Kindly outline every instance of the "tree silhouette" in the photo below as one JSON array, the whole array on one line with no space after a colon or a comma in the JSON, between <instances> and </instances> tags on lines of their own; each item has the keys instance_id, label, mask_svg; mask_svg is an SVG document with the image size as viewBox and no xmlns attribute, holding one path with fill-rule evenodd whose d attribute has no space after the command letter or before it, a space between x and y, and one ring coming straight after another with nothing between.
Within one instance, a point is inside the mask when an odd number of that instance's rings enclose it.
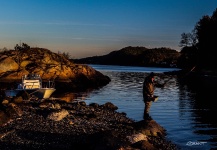
<instances>
[{"instance_id":1,"label":"tree silhouette","mask_svg":"<svg viewBox=\"0 0 217 150\"><path fill-rule=\"evenodd\" d=\"M217 56L216 52L217 48L217 9L216 9L211 17L206 15L207 16L203 16L197 24L196 23L195 29L198 41L198 64L201 68L210 69L217 69L217 59L216 61Z\"/></svg>"},{"instance_id":2,"label":"tree silhouette","mask_svg":"<svg viewBox=\"0 0 217 150\"><path fill-rule=\"evenodd\" d=\"M192 30L192 33L182 33L181 36L180 47L182 47L195 46L197 42L197 40L195 35Z\"/></svg>"},{"instance_id":3,"label":"tree silhouette","mask_svg":"<svg viewBox=\"0 0 217 150\"><path fill-rule=\"evenodd\" d=\"M27 44L25 43L21 43L23 44L21 45L16 44L14 48L16 50L29 50L30 48L31 47Z\"/></svg>"},{"instance_id":4,"label":"tree silhouette","mask_svg":"<svg viewBox=\"0 0 217 150\"><path fill-rule=\"evenodd\" d=\"M190 68L193 64L192 62L194 62L198 69L206 69L213 70L217 71L217 56L216 52L217 48L217 9L216 9L211 16L206 15L201 18L196 24L192 33L182 33L181 36L180 46L183 47L181 51L182 55L182 56L179 60L180 65L187 66L188 63Z\"/></svg>"}]
</instances>

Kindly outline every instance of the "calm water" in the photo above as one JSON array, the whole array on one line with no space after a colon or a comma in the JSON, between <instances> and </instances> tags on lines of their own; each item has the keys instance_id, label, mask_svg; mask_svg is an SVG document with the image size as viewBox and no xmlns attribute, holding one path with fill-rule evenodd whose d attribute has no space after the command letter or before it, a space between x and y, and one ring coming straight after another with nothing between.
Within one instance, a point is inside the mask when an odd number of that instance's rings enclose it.
<instances>
[{"instance_id":1,"label":"calm water","mask_svg":"<svg viewBox=\"0 0 217 150\"><path fill-rule=\"evenodd\" d=\"M143 119L144 104L142 100L142 84L145 76L152 71L160 75L156 78L160 82L168 82L164 88L157 88L154 93L160 97L157 102L153 103L150 112L151 117L167 130L167 138L177 144L180 148L185 150L196 149L206 150L211 149L217 149L217 124L215 114L216 116L216 105L209 102L216 98L212 96L212 92L208 94L203 92L195 87L183 84L179 82L176 77L163 74L162 72L175 70L171 68L156 68L113 66L95 65L89 65L111 78L111 82L103 88L78 95L77 99L81 99L85 100L87 104L94 102L101 104L108 102L111 102L117 106L119 112L126 112L127 116L137 121L139 121Z\"/></svg>"}]
</instances>

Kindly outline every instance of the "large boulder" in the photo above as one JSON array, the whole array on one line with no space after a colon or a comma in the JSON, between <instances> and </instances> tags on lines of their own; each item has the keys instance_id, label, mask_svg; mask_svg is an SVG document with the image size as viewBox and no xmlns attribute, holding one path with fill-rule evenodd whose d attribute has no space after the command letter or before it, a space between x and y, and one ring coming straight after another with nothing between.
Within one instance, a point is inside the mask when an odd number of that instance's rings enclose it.
<instances>
[{"instance_id":1,"label":"large boulder","mask_svg":"<svg viewBox=\"0 0 217 150\"><path fill-rule=\"evenodd\" d=\"M7 73L5 72L12 71L10 72L14 71L17 71L19 67L19 65L12 59L14 58L9 57L5 57L1 60L0 61L0 74L3 73Z\"/></svg>"}]
</instances>

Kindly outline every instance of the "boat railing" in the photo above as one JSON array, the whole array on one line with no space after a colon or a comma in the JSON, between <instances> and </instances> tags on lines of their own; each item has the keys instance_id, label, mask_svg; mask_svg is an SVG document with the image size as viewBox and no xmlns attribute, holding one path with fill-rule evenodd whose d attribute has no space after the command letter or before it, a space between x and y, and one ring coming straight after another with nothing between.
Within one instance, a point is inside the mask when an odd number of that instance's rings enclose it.
<instances>
[{"instance_id":1,"label":"boat railing","mask_svg":"<svg viewBox=\"0 0 217 150\"><path fill-rule=\"evenodd\" d=\"M55 88L55 82L54 81L50 81L49 79L49 81L43 84L43 88Z\"/></svg>"},{"instance_id":2,"label":"boat railing","mask_svg":"<svg viewBox=\"0 0 217 150\"><path fill-rule=\"evenodd\" d=\"M51 80L44 82L42 80L40 76L41 75L34 74L30 74L28 75L24 75L22 78L22 86L20 88L23 89L21 88L26 89L31 89L46 88L55 88L55 83L53 79L51 82ZM19 88L19 84L18 87Z\"/></svg>"}]
</instances>

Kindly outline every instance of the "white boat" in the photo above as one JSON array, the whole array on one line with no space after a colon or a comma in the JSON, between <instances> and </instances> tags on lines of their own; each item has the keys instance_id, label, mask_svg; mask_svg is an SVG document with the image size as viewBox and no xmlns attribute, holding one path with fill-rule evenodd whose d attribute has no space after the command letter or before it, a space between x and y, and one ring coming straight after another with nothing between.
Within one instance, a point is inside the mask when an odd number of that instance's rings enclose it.
<instances>
[{"instance_id":1,"label":"white boat","mask_svg":"<svg viewBox=\"0 0 217 150\"><path fill-rule=\"evenodd\" d=\"M26 92L31 96L33 95L40 99L45 99L50 98L51 94L56 90L54 87L53 82L50 82L50 80L46 86L47 87L42 87L42 80L40 76L41 75L35 74L28 74L30 75L26 75L22 76L22 82L19 84L18 85L16 89L9 90L5 90L5 95L8 97L12 97L16 96L20 93L22 92Z\"/></svg>"}]
</instances>

